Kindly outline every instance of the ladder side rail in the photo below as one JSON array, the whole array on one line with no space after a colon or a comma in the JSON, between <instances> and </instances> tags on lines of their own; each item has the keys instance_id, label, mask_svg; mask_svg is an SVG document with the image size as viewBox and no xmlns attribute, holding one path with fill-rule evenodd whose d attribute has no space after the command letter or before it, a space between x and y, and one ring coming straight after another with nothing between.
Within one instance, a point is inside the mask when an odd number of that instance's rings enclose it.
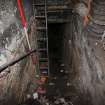
<instances>
[{"instance_id":1,"label":"ladder side rail","mask_svg":"<svg viewBox=\"0 0 105 105\"><path fill-rule=\"evenodd\" d=\"M48 56L47 54L48 58L48 78L50 76L49 71L49 56L48 43L48 23L47 10L47 0L45 0L45 11L46 23L46 31L47 43L47 52Z\"/></svg>"},{"instance_id":2,"label":"ladder side rail","mask_svg":"<svg viewBox=\"0 0 105 105\"><path fill-rule=\"evenodd\" d=\"M38 63L39 59L38 52L38 48L37 35L37 31L36 33L36 38L35 36L36 46L37 51L36 54L36 62L37 60L36 64L36 66L37 64L36 69L39 69L35 71L37 71L37 75L39 76L40 72L39 68L40 70L39 65L39 61ZM37 15L37 11L35 5L35 0L33 0L33 6L34 18L35 24L36 22L36 18L35 18ZM37 23L36 26L37 28Z\"/></svg>"}]
</instances>

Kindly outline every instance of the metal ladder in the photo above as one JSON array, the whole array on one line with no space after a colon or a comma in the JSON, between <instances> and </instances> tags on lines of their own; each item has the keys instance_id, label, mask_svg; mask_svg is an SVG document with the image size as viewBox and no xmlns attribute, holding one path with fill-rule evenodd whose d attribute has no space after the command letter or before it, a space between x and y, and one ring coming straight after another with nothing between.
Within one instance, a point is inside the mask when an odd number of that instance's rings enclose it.
<instances>
[{"instance_id":1,"label":"metal ladder","mask_svg":"<svg viewBox=\"0 0 105 105\"><path fill-rule=\"evenodd\" d=\"M47 18L47 1L45 0L32 0L34 1L33 3L34 15L36 22L36 33L37 37L36 35L37 40L36 38L37 44L37 55L38 61L37 59L38 65L38 69L41 77L42 76L47 76L48 78L49 74L49 62L48 47L48 33Z\"/></svg>"}]
</instances>

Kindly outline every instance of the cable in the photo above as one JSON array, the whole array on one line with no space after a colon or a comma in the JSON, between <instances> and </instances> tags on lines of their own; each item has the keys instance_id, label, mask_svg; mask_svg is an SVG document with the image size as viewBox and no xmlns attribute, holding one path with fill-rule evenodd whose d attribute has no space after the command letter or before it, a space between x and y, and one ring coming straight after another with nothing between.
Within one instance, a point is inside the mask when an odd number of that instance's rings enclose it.
<instances>
[{"instance_id":1,"label":"cable","mask_svg":"<svg viewBox=\"0 0 105 105\"><path fill-rule=\"evenodd\" d=\"M20 15L21 21L21 23L23 27L25 34L28 45L29 49L29 53L32 49L31 48L31 44L30 44L27 31L26 22L24 17L23 12L21 5L20 0L17 0L17 3ZM32 63L35 64L36 63L34 59L33 55L31 55Z\"/></svg>"},{"instance_id":2,"label":"cable","mask_svg":"<svg viewBox=\"0 0 105 105\"><path fill-rule=\"evenodd\" d=\"M33 53L36 52L36 49L33 50L26 54L20 57L19 57L12 61L8 63L7 63L0 67L0 73L9 67L14 65L24 59L29 56Z\"/></svg>"}]
</instances>

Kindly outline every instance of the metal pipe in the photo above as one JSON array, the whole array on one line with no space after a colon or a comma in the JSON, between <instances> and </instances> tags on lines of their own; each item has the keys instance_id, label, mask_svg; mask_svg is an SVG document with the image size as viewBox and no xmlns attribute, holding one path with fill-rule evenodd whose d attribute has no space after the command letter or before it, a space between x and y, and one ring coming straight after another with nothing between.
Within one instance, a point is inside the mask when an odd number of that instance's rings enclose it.
<instances>
[{"instance_id":1,"label":"metal pipe","mask_svg":"<svg viewBox=\"0 0 105 105\"><path fill-rule=\"evenodd\" d=\"M9 67L12 66L22 60L29 56L33 53L36 52L36 49L33 50L26 54L20 57L19 57L12 61L8 63L7 63L0 67L0 73Z\"/></svg>"}]
</instances>

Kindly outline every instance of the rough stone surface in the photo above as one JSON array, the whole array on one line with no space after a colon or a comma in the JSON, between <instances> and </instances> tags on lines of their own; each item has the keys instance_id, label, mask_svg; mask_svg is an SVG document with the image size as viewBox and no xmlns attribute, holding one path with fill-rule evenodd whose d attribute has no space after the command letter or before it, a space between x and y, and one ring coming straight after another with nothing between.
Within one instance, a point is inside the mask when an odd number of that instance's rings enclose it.
<instances>
[{"instance_id":1,"label":"rough stone surface","mask_svg":"<svg viewBox=\"0 0 105 105\"><path fill-rule=\"evenodd\" d=\"M19 13L19 12L16 6L16 1L12 0L1 0L0 3L0 66L1 66L14 60L15 58L27 53L28 49L26 40L24 32L20 22ZM33 83L35 79L35 65L33 65L31 60L30 57L27 57L27 59L25 59L17 64L13 65L15 66L10 67L1 73L0 74L0 105L10 105L23 101L25 97L25 93L29 92L31 87L33 88L35 84L33 84ZM30 41L33 48L34 49L35 47L35 43L33 33L33 31L30 33ZM32 30L33 30L33 25L34 25L31 18L33 18L30 16L27 21L27 24L31 26ZM25 4L23 9L28 10L26 9L25 8ZM26 14L27 18L29 16ZM29 12L25 12L27 13ZM29 20L31 21L28 21ZM5 103L2 103L3 102Z\"/></svg>"}]
</instances>

